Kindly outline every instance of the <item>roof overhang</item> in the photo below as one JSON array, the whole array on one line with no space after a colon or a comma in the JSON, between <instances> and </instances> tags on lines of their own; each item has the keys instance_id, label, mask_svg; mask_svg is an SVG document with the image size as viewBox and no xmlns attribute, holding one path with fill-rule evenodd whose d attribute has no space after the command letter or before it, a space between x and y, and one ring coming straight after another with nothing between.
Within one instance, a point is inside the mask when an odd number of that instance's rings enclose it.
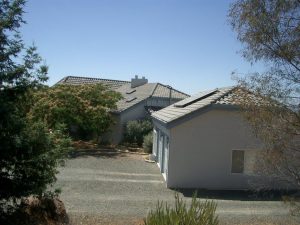
<instances>
[{"instance_id":1,"label":"roof overhang","mask_svg":"<svg viewBox=\"0 0 300 225\"><path fill-rule=\"evenodd\" d=\"M240 107L236 105L230 105L214 104L210 104L192 112L181 117L176 119L169 122L164 121L157 118L153 116L151 116L153 120L154 121L160 124L168 129L170 129L176 126L192 119L203 114L208 112L212 110L226 110L235 111L240 110Z\"/></svg>"}]
</instances>

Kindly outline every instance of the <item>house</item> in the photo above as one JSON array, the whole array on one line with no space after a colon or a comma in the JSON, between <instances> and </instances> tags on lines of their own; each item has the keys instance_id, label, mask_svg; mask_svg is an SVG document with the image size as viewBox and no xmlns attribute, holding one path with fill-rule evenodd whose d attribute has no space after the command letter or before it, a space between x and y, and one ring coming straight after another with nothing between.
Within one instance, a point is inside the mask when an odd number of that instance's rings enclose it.
<instances>
[{"instance_id":1,"label":"house","mask_svg":"<svg viewBox=\"0 0 300 225\"><path fill-rule=\"evenodd\" d=\"M68 84L73 85L88 84L101 83L109 88L122 94L123 98L117 102L117 110L111 112L116 122L111 128L109 133L104 136L106 140L114 144L121 142L124 134L124 128L127 122L131 120L143 119L148 116L150 116L150 112L160 109L190 96L173 88L172 87L158 83L148 83L148 80L144 77L140 78L136 76L130 81L126 81L106 79L85 77L67 76L60 80L57 84Z\"/></svg>"},{"instance_id":2,"label":"house","mask_svg":"<svg viewBox=\"0 0 300 225\"><path fill-rule=\"evenodd\" d=\"M154 127L153 148L153 155L166 181L167 187L174 188L199 188L221 190L230 190L249 189L251 184L257 177L253 172L255 158L255 154L262 148L262 142L253 135L250 127L244 119L239 110L238 105L243 94L243 90L233 87L229 87L203 92L178 102L167 107L152 114Z\"/></svg>"}]
</instances>

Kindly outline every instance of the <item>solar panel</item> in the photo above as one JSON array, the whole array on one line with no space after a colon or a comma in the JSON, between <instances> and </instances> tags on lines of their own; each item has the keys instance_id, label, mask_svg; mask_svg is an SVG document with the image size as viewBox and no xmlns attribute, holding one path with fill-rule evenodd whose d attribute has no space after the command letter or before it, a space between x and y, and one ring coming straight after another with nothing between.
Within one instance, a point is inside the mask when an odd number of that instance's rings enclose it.
<instances>
[{"instance_id":1,"label":"solar panel","mask_svg":"<svg viewBox=\"0 0 300 225\"><path fill-rule=\"evenodd\" d=\"M201 92L191 97L185 99L173 105L176 107L181 108L182 108L192 104L196 102L206 98L216 93L218 89L214 89L216 90L208 91Z\"/></svg>"},{"instance_id":2,"label":"solar panel","mask_svg":"<svg viewBox=\"0 0 300 225\"><path fill-rule=\"evenodd\" d=\"M132 89L127 91L126 90L126 94L131 94L137 91L135 90L137 89Z\"/></svg>"},{"instance_id":3,"label":"solar panel","mask_svg":"<svg viewBox=\"0 0 300 225\"><path fill-rule=\"evenodd\" d=\"M131 102L137 98L135 97L128 97L130 98L126 98L126 102Z\"/></svg>"}]
</instances>

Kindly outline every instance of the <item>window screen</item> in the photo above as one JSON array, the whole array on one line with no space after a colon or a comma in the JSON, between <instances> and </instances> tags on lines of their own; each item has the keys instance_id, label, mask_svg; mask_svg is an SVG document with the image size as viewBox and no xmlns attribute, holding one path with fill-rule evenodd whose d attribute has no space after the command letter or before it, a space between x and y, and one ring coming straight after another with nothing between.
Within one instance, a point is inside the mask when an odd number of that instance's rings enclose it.
<instances>
[{"instance_id":1,"label":"window screen","mask_svg":"<svg viewBox=\"0 0 300 225\"><path fill-rule=\"evenodd\" d=\"M243 173L244 169L244 151L240 150L233 150L232 153L232 165L231 172L234 173Z\"/></svg>"}]
</instances>

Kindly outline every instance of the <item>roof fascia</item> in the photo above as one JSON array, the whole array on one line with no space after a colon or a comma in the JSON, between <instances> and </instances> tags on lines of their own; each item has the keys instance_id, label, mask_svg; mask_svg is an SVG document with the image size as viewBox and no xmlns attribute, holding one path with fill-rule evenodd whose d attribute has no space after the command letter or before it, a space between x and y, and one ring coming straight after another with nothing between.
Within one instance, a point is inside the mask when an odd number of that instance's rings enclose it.
<instances>
[{"instance_id":1,"label":"roof fascia","mask_svg":"<svg viewBox=\"0 0 300 225\"><path fill-rule=\"evenodd\" d=\"M187 114L172 121L166 124L167 127L170 128L177 126L180 124L181 124L198 116L211 110L212 106L211 104L206 106L205 106L202 108L196 110Z\"/></svg>"},{"instance_id":2,"label":"roof fascia","mask_svg":"<svg viewBox=\"0 0 300 225\"><path fill-rule=\"evenodd\" d=\"M215 109L218 110L230 110L234 111L241 110L239 109L241 108L236 105L227 105L215 104L211 104L204 107L194 111L181 117L170 122L166 123L156 118L152 117L153 119L163 125L169 129L179 125L196 117L207 112Z\"/></svg>"},{"instance_id":3,"label":"roof fascia","mask_svg":"<svg viewBox=\"0 0 300 225\"><path fill-rule=\"evenodd\" d=\"M147 97L147 98L140 101L134 104L127 108L122 110L118 110L113 113L119 114L123 113L126 111L127 111L137 105L142 103L148 99L150 97Z\"/></svg>"}]
</instances>

